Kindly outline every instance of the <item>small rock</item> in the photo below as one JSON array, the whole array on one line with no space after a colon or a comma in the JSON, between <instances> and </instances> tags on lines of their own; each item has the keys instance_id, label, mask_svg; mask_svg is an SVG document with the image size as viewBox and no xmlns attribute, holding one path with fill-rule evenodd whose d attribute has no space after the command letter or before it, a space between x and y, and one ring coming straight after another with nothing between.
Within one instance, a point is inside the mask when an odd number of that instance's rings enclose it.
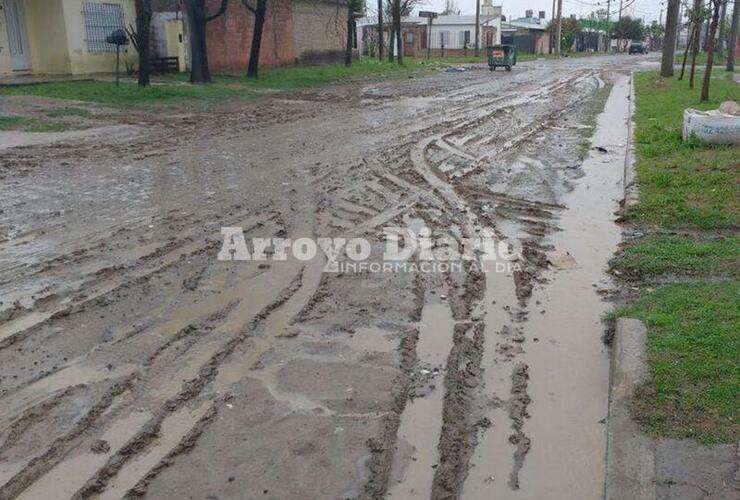
<instances>
[{"instance_id":1,"label":"small rock","mask_svg":"<svg viewBox=\"0 0 740 500\"><path fill-rule=\"evenodd\" d=\"M90 448L93 453L98 454L104 454L110 452L110 446L108 442L100 439L95 439L91 444Z\"/></svg>"}]
</instances>

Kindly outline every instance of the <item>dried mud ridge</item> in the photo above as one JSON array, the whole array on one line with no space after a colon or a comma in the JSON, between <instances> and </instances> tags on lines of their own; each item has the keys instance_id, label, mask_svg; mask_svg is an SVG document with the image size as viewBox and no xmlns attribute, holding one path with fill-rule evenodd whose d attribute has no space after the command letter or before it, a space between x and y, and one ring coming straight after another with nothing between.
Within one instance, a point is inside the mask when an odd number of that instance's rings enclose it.
<instances>
[{"instance_id":1,"label":"dried mud ridge","mask_svg":"<svg viewBox=\"0 0 740 500\"><path fill-rule=\"evenodd\" d=\"M482 72L326 90L265 99L268 104L175 119L148 115L131 118L148 134L104 144L71 143L4 151L2 177L13 185L3 205L0 291L0 500L57 494L75 498L142 497L247 493L252 496L384 498L388 488L399 428L409 398L425 397L419 369L430 366L417 355L422 311L432 298L430 290L442 290L455 323L451 347L436 383L443 383L442 420L430 496L436 499L460 498L479 437L493 424L481 408L494 399L507 406L515 451L509 485L518 488L518 472L532 443L526 434L528 367L517 359L532 290L547 267L548 235L556 231L561 196L577 177L579 128L562 127L563 119L576 125L586 117L586 102L603 86L607 71L577 67L566 73L526 67L509 81L493 80ZM245 236L363 236L382 247L382 226L419 224L459 241L490 227L520 255L521 271L499 277L515 289L516 304L504 304L512 326L497 338L485 338L486 274L473 266L445 275L321 273L323 262L217 262L221 226L244 226ZM502 363L512 363L511 394L496 394L483 382L485 350L498 350ZM287 480L303 467L312 473L298 486ZM213 461L208 470L196 470L201 460ZM26 202L29 192L37 198L33 207Z\"/></svg>"}]
</instances>

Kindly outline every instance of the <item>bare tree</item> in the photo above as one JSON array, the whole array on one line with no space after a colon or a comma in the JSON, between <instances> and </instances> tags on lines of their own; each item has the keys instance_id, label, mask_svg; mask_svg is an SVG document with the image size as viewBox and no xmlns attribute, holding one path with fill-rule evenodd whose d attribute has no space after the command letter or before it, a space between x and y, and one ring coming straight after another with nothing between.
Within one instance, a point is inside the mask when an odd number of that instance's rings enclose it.
<instances>
[{"instance_id":1,"label":"bare tree","mask_svg":"<svg viewBox=\"0 0 740 500\"><path fill-rule=\"evenodd\" d=\"M126 32L138 54L139 63L138 76L138 87L145 87L150 85L150 67L149 63L150 35L150 28L152 13L152 9L150 0L135 0L136 18L136 30L130 25L126 28Z\"/></svg>"},{"instance_id":2,"label":"bare tree","mask_svg":"<svg viewBox=\"0 0 740 500\"><path fill-rule=\"evenodd\" d=\"M397 50L396 59L399 65L403 63L403 39L401 30L402 6L404 4L404 0L392 0L393 21L394 29L396 36L396 44Z\"/></svg>"},{"instance_id":3,"label":"bare tree","mask_svg":"<svg viewBox=\"0 0 740 500\"><path fill-rule=\"evenodd\" d=\"M690 19L693 21L693 30L694 32L692 50L692 59L689 78L689 87L693 90L694 82L696 61L700 46L701 32L704 20L705 20L707 11L703 7L703 0L694 0L694 5L689 14Z\"/></svg>"},{"instance_id":4,"label":"bare tree","mask_svg":"<svg viewBox=\"0 0 740 500\"><path fill-rule=\"evenodd\" d=\"M258 78L259 59L262 37L266 16L267 4L267 0L255 0L255 6L250 5L249 0L241 0L243 5L254 15L254 25L246 78Z\"/></svg>"},{"instance_id":5,"label":"bare tree","mask_svg":"<svg viewBox=\"0 0 740 500\"><path fill-rule=\"evenodd\" d=\"M723 0L720 14L719 25L718 43L717 50L720 55L723 54L726 36L726 11L729 0Z\"/></svg>"},{"instance_id":6,"label":"bare tree","mask_svg":"<svg viewBox=\"0 0 740 500\"><path fill-rule=\"evenodd\" d=\"M740 15L740 0L735 0L734 3L731 27L728 42L728 50L726 71L734 72L735 59L736 55L736 49L738 33L738 27Z\"/></svg>"},{"instance_id":7,"label":"bare tree","mask_svg":"<svg viewBox=\"0 0 740 500\"><path fill-rule=\"evenodd\" d=\"M383 28L383 0L377 0L378 18L378 52L379 62L383 60L384 37Z\"/></svg>"},{"instance_id":8,"label":"bare tree","mask_svg":"<svg viewBox=\"0 0 740 500\"><path fill-rule=\"evenodd\" d=\"M460 10L456 0L445 0L445 5L440 15L460 15Z\"/></svg>"},{"instance_id":9,"label":"bare tree","mask_svg":"<svg viewBox=\"0 0 740 500\"><path fill-rule=\"evenodd\" d=\"M709 97L709 91L711 75L713 64L715 44L715 36L717 32L717 27L719 19L720 11L723 0L711 0L712 10L712 14L709 31L709 38L707 44L707 62L705 71L703 81L700 99L701 102L708 101Z\"/></svg>"},{"instance_id":10,"label":"bare tree","mask_svg":"<svg viewBox=\"0 0 740 500\"><path fill-rule=\"evenodd\" d=\"M191 83L209 83L212 81L208 64L207 55L206 28L207 23L215 19L224 14L228 5L228 0L221 0L220 8L213 15L208 15L206 11L206 0L183 0L184 5L187 13L188 25L188 30L190 41L190 56L191 72L190 79Z\"/></svg>"},{"instance_id":11,"label":"bare tree","mask_svg":"<svg viewBox=\"0 0 740 500\"><path fill-rule=\"evenodd\" d=\"M346 40L345 61L345 66L350 66L352 59L352 50L354 45L355 23L356 18L361 16L364 9L364 0L347 0L347 27Z\"/></svg>"},{"instance_id":12,"label":"bare tree","mask_svg":"<svg viewBox=\"0 0 740 500\"><path fill-rule=\"evenodd\" d=\"M660 74L663 77L669 77L673 76L674 71L675 43L678 21L678 13L680 4L680 0L669 0L667 10L665 31Z\"/></svg>"},{"instance_id":13,"label":"bare tree","mask_svg":"<svg viewBox=\"0 0 740 500\"><path fill-rule=\"evenodd\" d=\"M692 24L692 28L689 32L689 35L687 40L687 44L684 52L681 70L678 80L682 80L684 76L686 64L688 56L688 53L694 42L695 31Z\"/></svg>"}]
</instances>

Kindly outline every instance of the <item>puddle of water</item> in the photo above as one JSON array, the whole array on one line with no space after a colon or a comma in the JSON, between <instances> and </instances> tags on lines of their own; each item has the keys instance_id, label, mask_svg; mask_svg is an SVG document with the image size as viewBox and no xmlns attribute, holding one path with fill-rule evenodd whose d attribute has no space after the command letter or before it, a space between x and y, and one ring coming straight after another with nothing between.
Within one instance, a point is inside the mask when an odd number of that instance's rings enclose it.
<instances>
[{"instance_id":1,"label":"puddle of water","mask_svg":"<svg viewBox=\"0 0 740 500\"><path fill-rule=\"evenodd\" d=\"M601 340L603 329L600 317L611 307L597 295L593 284L608 282L607 263L620 241L620 229L614 222L614 212L623 193L622 178L626 152L629 85L628 78L624 77L616 82L603 111L598 118L593 144L607 147L609 154L594 153L582 164L585 175L565 200L568 207L559 224L563 231L553 236L553 242L558 251L567 251L575 261L575 266L555 272L545 290L535 292L532 300L540 300L542 313L533 310L527 336L539 337L540 341L529 346L524 360L530 367L531 419L524 425L533 445L521 473L521 498L569 498L574 500L599 498L603 492L606 425L600 422L607 416L609 368L608 350Z\"/></svg>"},{"instance_id":2,"label":"puddle of water","mask_svg":"<svg viewBox=\"0 0 740 500\"><path fill-rule=\"evenodd\" d=\"M490 417L494 426L485 433L474 454L473 463L463 493L464 499L535 500L546 498L566 498L574 500L591 500L602 497L604 479L605 425L601 422L607 415L609 363L607 349L600 340L603 328L599 319L609 307L596 293L593 284L609 282L604 270L620 239L620 229L614 222L614 212L622 195L622 178L627 138L626 122L628 115L627 97L629 93L628 78L624 77L616 82L603 111L598 118L592 144L607 147L609 154L594 153L582 164L585 175L563 199L568 208L557 222L562 231L550 236L558 255L567 257L567 263L545 275L550 280L543 288L536 288L529 303L529 321L520 324L524 329L523 351L514 360L528 364L530 378L527 391L532 400L527 410L531 417L524 422L523 431L532 441L519 474L520 489L512 490L507 483L513 466L512 454L515 448L507 441L511 422L505 409L494 409ZM509 321L497 306L517 303L506 288L496 287L495 276L488 275L486 350L484 361L487 394L509 396L513 363L503 363L491 352L490 331L497 329L497 323Z\"/></svg>"},{"instance_id":3,"label":"puddle of water","mask_svg":"<svg viewBox=\"0 0 740 500\"><path fill-rule=\"evenodd\" d=\"M401 417L401 422L398 432L398 438L411 452L411 456L402 456L400 447L393 460L393 469L400 472L400 480L389 487L388 498L430 498L435 466L438 460L437 446L442 425L442 416L444 389L442 374L435 381L435 387L428 395L408 402ZM423 309L419 329L419 337L417 351L420 362L438 365L444 363L453 345L454 322L449 305L445 303L427 304Z\"/></svg>"},{"instance_id":4,"label":"puddle of water","mask_svg":"<svg viewBox=\"0 0 740 500\"><path fill-rule=\"evenodd\" d=\"M36 481L19 496L19 500L33 500L43 498L69 498L84 485L87 480L121 447L151 418L151 414L147 412L134 412L119 420L105 433L100 437L110 445L110 452L97 454L89 452L64 460Z\"/></svg>"},{"instance_id":5,"label":"puddle of water","mask_svg":"<svg viewBox=\"0 0 740 500\"><path fill-rule=\"evenodd\" d=\"M100 500L118 500L168 454L185 436L196 424L199 419L205 414L209 407L209 403L205 403L193 410L186 407L180 409L163 420L159 437L146 451L125 464L115 477L111 479L107 487L101 494L93 497Z\"/></svg>"},{"instance_id":6,"label":"puddle of water","mask_svg":"<svg viewBox=\"0 0 740 500\"><path fill-rule=\"evenodd\" d=\"M518 308L514 284L511 274L495 272L490 263L483 268L486 272L485 325L485 345L482 363L485 392L489 397L496 398L504 402L508 399L512 384L511 377L514 363L497 351L497 344L508 342L502 334L503 327L512 328L522 325L513 323L510 313ZM471 466L463 490L463 498L482 499L490 499L492 480L505 487L512 469L512 457L516 447L509 442L509 437L512 433L511 423L505 403L490 409L487 415L492 424L482 435L471 459ZM509 339L508 343L515 344Z\"/></svg>"}]
</instances>

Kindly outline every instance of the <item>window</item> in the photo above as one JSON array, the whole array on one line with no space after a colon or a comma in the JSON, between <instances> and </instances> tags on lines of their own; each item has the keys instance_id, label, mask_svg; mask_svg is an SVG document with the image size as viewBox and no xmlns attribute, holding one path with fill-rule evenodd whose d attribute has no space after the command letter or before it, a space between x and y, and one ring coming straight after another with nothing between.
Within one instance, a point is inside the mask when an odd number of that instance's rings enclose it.
<instances>
[{"instance_id":1,"label":"window","mask_svg":"<svg viewBox=\"0 0 740 500\"><path fill-rule=\"evenodd\" d=\"M444 47L450 46L449 45L449 31L440 31L440 45Z\"/></svg>"},{"instance_id":2,"label":"window","mask_svg":"<svg viewBox=\"0 0 740 500\"><path fill-rule=\"evenodd\" d=\"M405 41L410 44L413 43L413 33L411 32L407 32L405 35L406 40Z\"/></svg>"},{"instance_id":3,"label":"window","mask_svg":"<svg viewBox=\"0 0 740 500\"><path fill-rule=\"evenodd\" d=\"M470 34L471 34L469 30L465 30L467 31L463 31L459 32L459 35L460 47L463 47L467 45L470 46Z\"/></svg>"},{"instance_id":4,"label":"window","mask_svg":"<svg viewBox=\"0 0 740 500\"><path fill-rule=\"evenodd\" d=\"M87 50L94 53L109 52L115 52L116 48L115 45L106 43L106 37L110 35L115 30L124 28L124 20L122 6L119 4L103 3L83 2L83 12L84 16Z\"/></svg>"}]
</instances>

